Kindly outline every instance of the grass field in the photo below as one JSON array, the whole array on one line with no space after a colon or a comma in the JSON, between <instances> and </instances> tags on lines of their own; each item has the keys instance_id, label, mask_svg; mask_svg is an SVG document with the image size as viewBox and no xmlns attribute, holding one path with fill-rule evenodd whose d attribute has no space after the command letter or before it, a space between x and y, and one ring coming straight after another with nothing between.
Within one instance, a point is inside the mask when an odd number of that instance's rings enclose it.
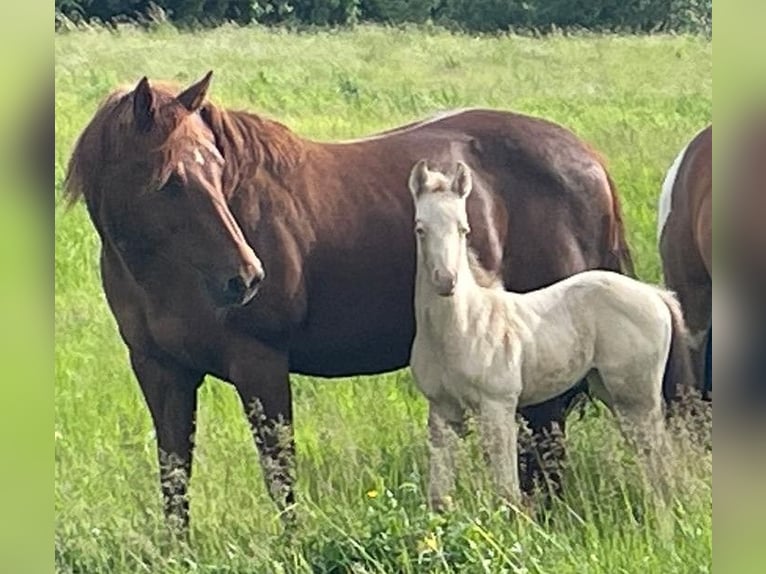
<instances>
[{"instance_id":1,"label":"grass field","mask_svg":"<svg viewBox=\"0 0 766 574\"><path fill-rule=\"evenodd\" d=\"M55 551L60 572L198 572L202 573L355 572L703 573L712 570L712 455L694 451L680 455L681 480L673 507L672 533L662 537L630 458L604 409L589 407L583 420L572 417L569 440L571 461L566 500L553 508L550 524L523 518L510 520L494 510L472 440L467 442L455 513L439 519L426 511L425 401L416 393L407 372L338 381L294 377L301 522L293 538L286 538L264 487L256 454L232 387L211 379L201 390L197 449L192 487L192 548L170 549L164 543L151 422L99 286L97 261L98 241L82 205L66 215L60 208L56 215ZM523 111L561 122L603 151L622 194L631 243L642 279L660 281L655 229L657 197L664 172L681 146L712 117L712 45L702 39L683 37L478 38L364 27L352 31L296 34L229 28L192 35L165 29L149 34L132 30L79 32L56 36L56 190L59 194L71 145L106 92L117 84L135 82L142 76L189 81L214 68L213 98L227 105L250 108L279 119L303 135L325 139L359 136L403 123L446 107L487 106Z\"/></svg>"}]
</instances>

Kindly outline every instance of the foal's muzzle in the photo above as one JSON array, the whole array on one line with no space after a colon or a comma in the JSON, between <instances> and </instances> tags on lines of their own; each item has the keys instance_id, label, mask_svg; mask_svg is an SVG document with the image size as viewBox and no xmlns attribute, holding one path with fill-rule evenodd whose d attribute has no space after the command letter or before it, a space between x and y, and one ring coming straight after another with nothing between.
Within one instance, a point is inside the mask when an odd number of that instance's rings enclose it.
<instances>
[{"instance_id":1,"label":"foal's muzzle","mask_svg":"<svg viewBox=\"0 0 766 574\"><path fill-rule=\"evenodd\" d=\"M456 287L457 277L455 273L449 272L440 272L438 269L433 272L433 283L436 290L439 295L444 297L453 295Z\"/></svg>"}]
</instances>

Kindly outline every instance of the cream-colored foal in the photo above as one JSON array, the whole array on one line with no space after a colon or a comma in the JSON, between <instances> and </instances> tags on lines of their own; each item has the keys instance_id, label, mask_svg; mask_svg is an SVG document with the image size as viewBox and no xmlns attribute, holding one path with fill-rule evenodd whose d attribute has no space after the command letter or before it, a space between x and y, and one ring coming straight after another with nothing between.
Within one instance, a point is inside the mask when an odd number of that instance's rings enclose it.
<instances>
[{"instance_id":1,"label":"cream-colored foal","mask_svg":"<svg viewBox=\"0 0 766 574\"><path fill-rule=\"evenodd\" d=\"M515 504L520 498L517 463L517 427L514 415L520 406L539 403L560 394L587 375L591 390L617 414L624 432L640 445L650 477L659 477L670 448L664 422L662 384L673 337L684 337L684 323L676 299L668 292L612 272L587 270L543 289L523 294L504 291L499 281L495 287L480 287L475 278L467 242L469 230L466 202L472 188L472 175L466 164L459 162L453 177L429 169L423 159L412 168L409 185L416 206L417 264L415 294L416 332L411 355L411 369L417 385L429 401L430 481L429 496L432 507L442 508L454 484L455 429L467 409L478 414L479 428L500 495Z\"/></svg>"}]
</instances>

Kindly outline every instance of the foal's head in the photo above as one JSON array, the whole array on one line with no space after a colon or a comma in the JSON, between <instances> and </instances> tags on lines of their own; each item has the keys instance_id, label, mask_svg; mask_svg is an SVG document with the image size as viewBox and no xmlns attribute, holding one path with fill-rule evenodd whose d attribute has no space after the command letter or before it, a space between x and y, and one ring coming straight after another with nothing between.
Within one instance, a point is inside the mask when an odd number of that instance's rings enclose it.
<instances>
[{"instance_id":1,"label":"foal's head","mask_svg":"<svg viewBox=\"0 0 766 574\"><path fill-rule=\"evenodd\" d=\"M418 263L438 294L444 296L449 296L454 293L461 273L471 273L467 266L467 236L470 231L466 207L466 200L472 189L472 179L470 170L465 163L459 161L452 179L439 171L430 171L425 160L420 160L412 169L409 180L409 187L415 202L415 230L417 237Z\"/></svg>"},{"instance_id":2,"label":"foal's head","mask_svg":"<svg viewBox=\"0 0 766 574\"><path fill-rule=\"evenodd\" d=\"M83 133L74 151L67 180L67 193L73 198L84 195L102 238L112 244L133 274L139 278L162 266L171 269L182 266L198 277L216 305L242 305L251 299L264 275L262 263L248 244L228 205L223 186L224 158L218 148L212 131L201 115L211 77L209 72L203 79L181 91L160 85L152 86L145 77L132 90L113 93L101 107Z\"/></svg>"}]
</instances>

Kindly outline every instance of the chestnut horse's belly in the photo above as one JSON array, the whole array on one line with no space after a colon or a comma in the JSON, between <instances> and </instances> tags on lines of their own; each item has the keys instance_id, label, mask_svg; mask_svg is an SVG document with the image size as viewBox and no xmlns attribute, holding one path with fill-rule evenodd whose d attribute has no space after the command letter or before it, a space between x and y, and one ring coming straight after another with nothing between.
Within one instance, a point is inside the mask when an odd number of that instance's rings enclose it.
<instances>
[{"instance_id":1,"label":"chestnut horse's belly","mask_svg":"<svg viewBox=\"0 0 766 574\"><path fill-rule=\"evenodd\" d=\"M295 348L290 350L290 372L322 377L338 377L379 374L406 367L409 362L411 337L403 337L398 333L368 334L367 341L348 342L347 346L310 349L306 348Z\"/></svg>"},{"instance_id":2,"label":"chestnut horse's belly","mask_svg":"<svg viewBox=\"0 0 766 574\"><path fill-rule=\"evenodd\" d=\"M360 306L346 311L336 318L336 322L323 322L324 328L309 329L296 335L290 347L289 363L291 372L322 377L337 377L376 374L397 370L408 365L414 333L414 318L409 308L398 311L391 310L387 317L365 312L364 307Z\"/></svg>"},{"instance_id":3,"label":"chestnut horse's belly","mask_svg":"<svg viewBox=\"0 0 766 574\"><path fill-rule=\"evenodd\" d=\"M345 286L328 281L323 284L329 288L327 293L321 293L309 300L309 313L301 328L292 334L290 344L290 370L297 373L328 377L338 377L381 373L407 367L415 331L415 320L408 281L399 280L395 281L378 278L376 281L345 282ZM356 285L365 285L368 289L357 289ZM398 272L391 277L399 277Z\"/></svg>"}]
</instances>

